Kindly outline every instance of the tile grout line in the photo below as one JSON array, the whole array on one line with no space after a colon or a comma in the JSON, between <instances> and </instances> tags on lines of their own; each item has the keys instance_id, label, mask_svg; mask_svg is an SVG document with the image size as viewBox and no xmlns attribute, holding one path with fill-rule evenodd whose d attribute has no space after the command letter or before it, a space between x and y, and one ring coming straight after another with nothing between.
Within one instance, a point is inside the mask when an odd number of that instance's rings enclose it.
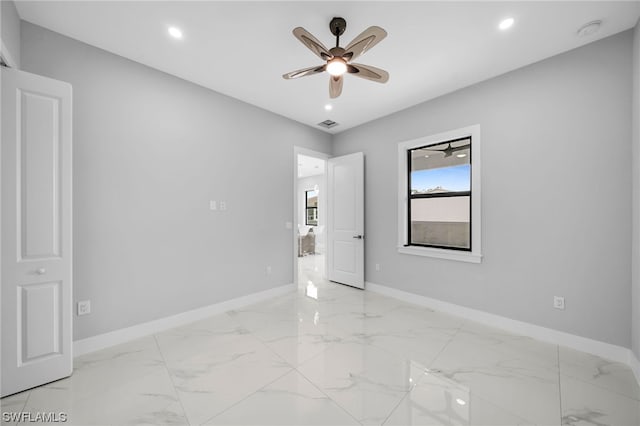
<instances>
[{"instance_id":1,"label":"tile grout line","mask_svg":"<svg viewBox=\"0 0 640 426\"><path fill-rule=\"evenodd\" d=\"M577 374L573 374L569 373L565 374L561 373L561 375L571 379L593 387L597 388L602 391L615 395L616 397L620 397L628 399L635 401L640 402L640 397L638 398L629 395L624 393L602 385L601 383L597 383L581 377Z\"/></svg>"},{"instance_id":2,"label":"tile grout line","mask_svg":"<svg viewBox=\"0 0 640 426\"><path fill-rule=\"evenodd\" d=\"M262 386L224 409L218 413L208 418L200 424L204 425L216 418L247 399L266 387L272 384L293 371L295 371L295 367L292 365L267 345L251 330L247 328L242 324L231 316L227 315L230 319L244 329L261 345L284 363L290 367L290 369Z\"/></svg>"},{"instance_id":3,"label":"tile grout line","mask_svg":"<svg viewBox=\"0 0 640 426\"><path fill-rule=\"evenodd\" d=\"M336 401L321 388L317 385L309 378L300 371L298 369L299 365L298 367L294 367L294 371L295 371L299 374L321 393L324 395L332 402L343 411L350 417L354 419L358 424L362 425L362 423L357 419L347 410L340 404Z\"/></svg>"},{"instance_id":4,"label":"tile grout line","mask_svg":"<svg viewBox=\"0 0 640 426\"><path fill-rule=\"evenodd\" d=\"M464 320L461 324L456 330L456 332L451 336L447 342L438 352L432 359L428 367L426 368L430 368L431 366L438 358L442 353L451 343L459 333L462 328L468 320ZM417 384L417 382L412 389L408 391L398 403L390 412L383 422L382 425L384 425L388 421L391 416L400 405L410 394ZM437 373L432 373L437 377L444 377Z\"/></svg>"},{"instance_id":5,"label":"tile grout line","mask_svg":"<svg viewBox=\"0 0 640 426\"><path fill-rule=\"evenodd\" d=\"M457 329L455 333L452 335L448 341L432 359L428 367L426 368L430 368L436 361L445 349L450 345L460 332L462 328L467 321L466 319Z\"/></svg>"},{"instance_id":6,"label":"tile grout line","mask_svg":"<svg viewBox=\"0 0 640 426\"><path fill-rule=\"evenodd\" d=\"M199 425L205 425L209 422L213 420L217 417L223 414L244 401L250 397L254 395L266 387L274 383L293 371L296 369L290 364L291 369L282 374L244 397L227 407L223 410L216 414L208 418L203 422Z\"/></svg>"},{"instance_id":7,"label":"tile grout line","mask_svg":"<svg viewBox=\"0 0 640 426\"><path fill-rule=\"evenodd\" d=\"M29 389L29 394L27 396L24 403L21 408L21 412L24 412L30 399L31 395L31 394L33 391L33 389L31 389L30 391Z\"/></svg>"},{"instance_id":8,"label":"tile grout line","mask_svg":"<svg viewBox=\"0 0 640 426\"><path fill-rule=\"evenodd\" d=\"M20 412L25 412L25 410L27 406L27 404L31 396L31 394L35 388L33 388L28 390L28 394L27 397L24 402L20 407L19 413ZM21 423L11 423L12 425L16 425L16 426Z\"/></svg>"},{"instance_id":9,"label":"tile grout line","mask_svg":"<svg viewBox=\"0 0 640 426\"><path fill-rule=\"evenodd\" d=\"M434 363L446 348L455 338L460 332L463 327L467 324L472 324L475 322L471 320L464 320L460 327L458 328L456 332L442 349L438 353L433 359L429 367ZM494 405L507 413L513 416L521 419L529 423L533 423L524 418L521 414L513 412L510 410L476 394L475 395L479 398L485 400L490 403ZM450 380L441 372L429 372L440 380ZM462 384L453 379L453 382L459 385L463 385ZM494 350L490 348L486 348L491 351L494 352Z\"/></svg>"},{"instance_id":10,"label":"tile grout line","mask_svg":"<svg viewBox=\"0 0 640 426\"><path fill-rule=\"evenodd\" d=\"M24 402L20 407L18 412L22 413L25 412L25 409L30 398L32 391L36 388L32 388L28 390L28 392L27 397ZM17 423L13 422L15 423L6 423L9 425L16 426L21 423ZM1 412L4 413L4 412L5 411Z\"/></svg>"},{"instance_id":11,"label":"tile grout line","mask_svg":"<svg viewBox=\"0 0 640 426\"><path fill-rule=\"evenodd\" d=\"M385 424L404 400L407 398L415 386L414 384L414 387L405 393L405 394L399 401L390 411L381 424L381 425L385 425Z\"/></svg>"},{"instance_id":12,"label":"tile grout line","mask_svg":"<svg viewBox=\"0 0 640 426\"><path fill-rule=\"evenodd\" d=\"M154 341L160 355L162 359L163 364L171 382L173 389L177 399L181 406L186 423L189 425L191 424L187 414L187 412L181 399L178 390L176 386L172 375L169 369L168 365L160 347L156 334L153 334Z\"/></svg>"},{"instance_id":13,"label":"tile grout line","mask_svg":"<svg viewBox=\"0 0 640 426\"><path fill-rule=\"evenodd\" d=\"M362 423L356 419L341 405L322 390L312 381L301 372L298 369L298 367L294 367L296 371L317 388L333 402L355 420L360 424ZM433 363L444 350L454 339L458 334L464 324L469 321L465 320L460 326L456 328L455 332L437 354L432 359L431 363ZM378 346L374 344L367 345L353 340L352 344L360 344L366 346L370 346L382 351L383 352L394 357L398 357L398 355L390 351L386 348ZM390 411L382 423L383 425L394 412L406 397L410 394L412 389L406 391L402 398L398 402ZM305 361L305 363L318 356L329 348L325 348L324 350ZM387 313L399 308L395 307L380 313L381 314ZM348 333L348 330L342 329L341 327L337 326L342 331ZM335 342L329 345L332 346Z\"/></svg>"},{"instance_id":14,"label":"tile grout line","mask_svg":"<svg viewBox=\"0 0 640 426\"><path fill-rule=\"evenodd\" d=\"M451 336L447 342L438 352L432 359L428 367L425 368L431 367L431 365L435 362L445 349L446 349L459 333L461 329L468 320L464 320L461 324L456 330L456 332ZM391 416L400 405L409 395L417 384L417 382L400 400L394 407L387 416L384 420L382 424L383 425L388 421ZM430 373L435 375L436 377L440 377L439 373Z\"/></svg>"}]
</instances>

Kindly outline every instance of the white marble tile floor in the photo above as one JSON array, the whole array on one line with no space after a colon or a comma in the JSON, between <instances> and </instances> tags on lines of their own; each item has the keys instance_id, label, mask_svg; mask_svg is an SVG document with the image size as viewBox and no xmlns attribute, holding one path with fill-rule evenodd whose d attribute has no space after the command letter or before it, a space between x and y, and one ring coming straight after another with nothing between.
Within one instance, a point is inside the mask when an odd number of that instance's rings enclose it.
<instances>
[{"instance_id":1,"label":"white marble tile floor","mask_svg":"<svg viewBox=\"0 0 640 426\"><path fill-rule=\"evenodd\" d=\"M2 412L65 412L70 425L387 425L640 425L640 389L629 367L587 354L520 336L373 293L324 281L321 255L300 258L298 291L198 322L77 358L72 377L0 400ZM3 416L2 424L14 425Z\"/></svg>"}]
</instances>

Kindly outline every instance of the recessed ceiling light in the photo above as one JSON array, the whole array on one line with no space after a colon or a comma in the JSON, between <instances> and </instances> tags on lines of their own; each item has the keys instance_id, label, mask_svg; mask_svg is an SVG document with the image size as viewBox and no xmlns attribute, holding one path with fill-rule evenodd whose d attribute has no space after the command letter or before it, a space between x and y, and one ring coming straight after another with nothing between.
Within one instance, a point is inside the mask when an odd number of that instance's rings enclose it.
<instances>
[{"instance_id":1,"label":"recessed ceiling light","mask_svg":"<svg viewBox=\"0 0 640 426\"><path fill-rule=\"evenodd\" d=\"M168 30L169 34L174 38L178 39L182 39L183 35L182 31L179 28L175 27L169 27Z\"/></svg>"},{"instance_id":2,"label":"recessed ceiling light","mask_svg":"<svg viewBox=\"0 0 640 426\"><path fill-rule=\"evenodd\" d=\"M429 158L429 155L424 155L425 158Z\"/></svg>"},{"instance_id":3,"label":"recessed ceiling light","mask_svg":"<svg viewBox=\"0 0 640 426\"><path fill-rule=\"evenodd\" d=\"M461 158L463 158L467 156L467 154L463 153L459 154L457 154L456 157Z\"/></svg>"},{"instance_id":4,"label":"recessed ceiling light","mask_svg":"<svg viewBox=\"0 0 640 426\"><path fill-rule=\"evenodd\" d=\"M466 401L464 401L464 400L460 398L456 398L456 402L460 405L466 405Z\"/></svg>"},{"instance_id":5,"label":"recessed ceiling light","mask_svg":"<svg viewBox=\"0 0 640 426\"><path fill-rule=\"evenodd\" d=\"M504 19L500 22L499 27L500 30L506 30L513 26L514 22L515 22L514 18L509 17L509 18Z\"/></svg>"},{"instance_id":6,"label":"recessed ceiling light","mask_svg":"<svg viewBox=\"0 0 640 426\"><path fill-rule=\"evenodd\" d=\"M577 35L580 37L585 37L590 36L596 33L600 30L602 24L602 20L597 20L588 23L584 25L577 31Z\"/></svg>"},{"instance_id":7,"label":"recessed ceiling light","mask_svg":"<svg viewBox=\"0 0 640 426\"><path fill-rule=\"evenodd\" d=\"M324 107L325 110L328 111L332 110L333 106L330 104L326 104Z\"/></svg>"}]
</instances>

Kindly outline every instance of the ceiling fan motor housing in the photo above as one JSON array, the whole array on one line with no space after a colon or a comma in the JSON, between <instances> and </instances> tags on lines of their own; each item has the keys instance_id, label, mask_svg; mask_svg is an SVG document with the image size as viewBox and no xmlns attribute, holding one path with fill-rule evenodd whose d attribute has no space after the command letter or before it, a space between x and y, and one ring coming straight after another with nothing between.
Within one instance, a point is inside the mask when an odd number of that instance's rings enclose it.
<instances>
[{"instance_id":1,"label":"ceiling fan motor housing","mask_svg":"<svg viewBox=\"0 0 640 426\"><path fill-rule=\"evenodd\" d=\"M332 34L337 37L341 36L345 31L346 29L346 21L344 18L338 17L334 17L330 22L330 23L329 27Z\"/></svg>"}]
</instances>

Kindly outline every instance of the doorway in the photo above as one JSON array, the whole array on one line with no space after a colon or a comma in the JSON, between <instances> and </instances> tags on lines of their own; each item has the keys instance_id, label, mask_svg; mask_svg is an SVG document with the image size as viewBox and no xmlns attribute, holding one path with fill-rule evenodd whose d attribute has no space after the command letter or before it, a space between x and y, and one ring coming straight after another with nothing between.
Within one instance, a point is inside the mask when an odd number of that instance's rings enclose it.
<instances>
[{"instance_id":1,"label":"doorway","mask_svg":"<svg viewBox=\"0 0 640 426\"><path fill-rule=\"evenodd\" d=\"M326 221L327 216L326 191L326 167L328 155L300 148L296 148L294 155L296 173L294 181L294 204L295 208L294 217L294 279L299 287L306 287L311 283L316 283L326 278L326 246L327 242Z\"/></svg>"},{"instance_id":2,"label":"doorway","mask_svg":"<svg viewBox=\"0 0 640 426\"><path fill-rule=\"evenodd\" d=\"M331 158L326 154L294 146L293 200L293 224L294 282L299 287L307 287L315 282L330 281L358 288L364 290L364 154L360 152Z\"/></svg>"}]
</instances>

